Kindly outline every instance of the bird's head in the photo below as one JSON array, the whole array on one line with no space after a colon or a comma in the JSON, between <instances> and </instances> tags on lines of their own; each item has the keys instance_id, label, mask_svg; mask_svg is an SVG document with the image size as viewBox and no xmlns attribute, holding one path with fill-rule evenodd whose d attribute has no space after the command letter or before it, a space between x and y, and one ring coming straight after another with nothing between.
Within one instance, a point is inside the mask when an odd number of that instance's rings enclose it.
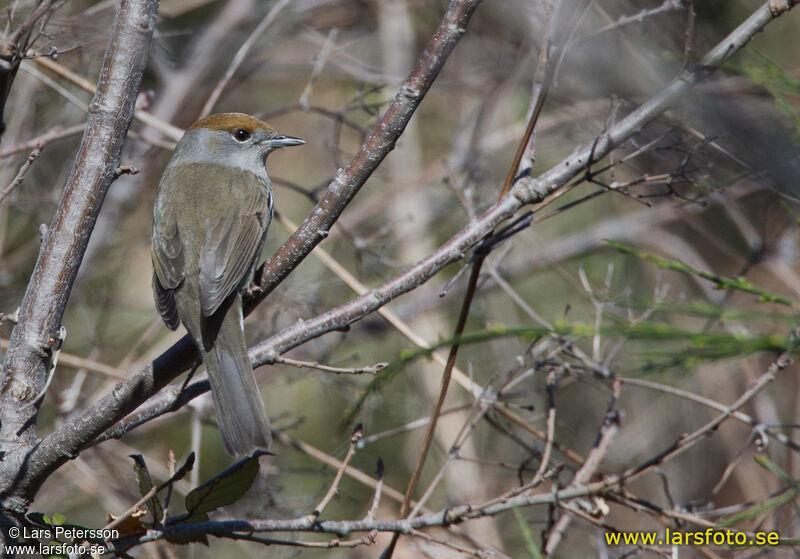
<instances>
[{"instance_id":1,"label":"bird's head","mask_svg":"<svg viewBox=\"0 0 800 559\"><path fill-rule=\"evenodd\" d=\"M242 113L220 113L203 118L191 126L186 132L176 148L171 165L194 162L218 164L245 169L260 174L263 169L267 155L278 148L305 144L304 140L278 133L272 126L252 116Z\"/></svg>"}]
</instances>

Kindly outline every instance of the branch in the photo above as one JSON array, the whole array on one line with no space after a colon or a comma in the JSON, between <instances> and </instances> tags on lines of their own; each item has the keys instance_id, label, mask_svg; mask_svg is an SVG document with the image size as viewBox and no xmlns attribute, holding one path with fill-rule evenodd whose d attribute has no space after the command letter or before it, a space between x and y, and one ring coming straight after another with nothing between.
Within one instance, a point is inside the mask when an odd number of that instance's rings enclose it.
<instances>
[{"instance_id":1,"label":"branch","mask_svg":"<svg viewBox=\"0 0 800 559\"><path fill-rule=\"evenodd\" d=\"M275 20L283 9L288 4L288 0L278 0L261 21L251 33L247 40L243 43L230 63L223 78L219 81L207 100L200 113L200 118L208 116L211 112L218 101L223 91L245 59L256 40Z\"/></svg>"},{"instance_id":2,"label":"branch","mask_svg":"<svg viewBox=\"0 0 800 559\"><path fill-rule=\"evenodd\" d=\"M608 405L607 411L600 429L598 439L587 457L586 461L576 473L569 485L575 487L586 484L596 472L603 458L607 455L612 443L619 432L622 414L614 408L619 397L622 385L621 381L615 381L613 385L613 393ZM544 550L547 557L551 557L567 530L572 518L569 514L564 514L556 523L547 538Z\"/></svg>"},{"instance_id":3,"label":"branch","mask_svg":"<svg viewBox=\"0 0 800 559\"><path fill-rule=\"evenodd\" d=\"M53 7L55 0L45 0L38 5L28 16L22 24L7 37L0 37L0 138L5 129L4 117L6 104L14 81L23 58L27 52L33 31L38 22L46 19L48 13Z\"/></svg>"},{"instance_id":4,"label":"branch","mask_svg":"<svg viewBox=\"0 0 800 559\"><path fill-rule=\"evenodd\" d=\"M59 125L54 127L50 130L33 139L23 142L0 151L0 158L5 158L21 152L37 149L39 144L46 144L54 140L62 139L82 133L85 129L86 125L82 123L71 127L65 128Z\"/></svg>"},{"instance_id":5,"label":"branch","mask_svg":"<svg viewBox=\"0 0 800 559\"><path fill-rule=\"evenodd\" d=\"M4 199L18 186L22 183L27 172L33 163L41 154L45 144L40 140L34 148L26 160L20 168L16 176L8 186L0 192L0 203L1 205Z\"/></svg>"},{"instance_id":6,"label":"branch","mask_svg":"<svg viewBox=\"0 0 800 559\"><path fill-rule=\"evenodd\" d=\"M0 440L6 453L0 469L0 485L6 506L13 495L25 502L32 497L41 479L31 485L30 468L21 466L31 457L27 453L36 442L36 424L38 406L24 406L44 389L51 352L71 290L100 208L119 164L119 157L132 116L143 70L147 60L158 6L157 0L122 0L102 66L96 96L91 103L86 130L60 203L43 243L37 262L21 305L19 322L13 330L3 364L2 389L0 396ZM51 447L39 458L46 463L65 460L67 456L53 456ZM24 506L14 502L14 509L24 510Z\"/></svg>"},{"instance_id":7,"label":"branch","mask_svg":"<svg viewBox=\"0 0 800 559\"><path fill-rule=\"evenodd\" d=\"M334 479L326 494L321 501L308 517L311 520L316 520L321 516L327 506L336 494L345 471L348 467L352 458L356 451L358 443L363 435L363 425L359 423L355 428L351 436L350 443L347 453L341 465L338 469ZM379 481L383 478L381 474Z\"/></svg>"},{"instance_id":8,"label":"branch","mask_svg":"<svg viewBox=\"0 0 800 559\"><path fill-rule=\"evenodd\" d=\"M357 532L383 532L406 533L434 526L447 527L473 519L497 515L515 508L548 504L553 505L566 501L619 488L623 480L616 476L609 476L602 480L581 486L533 495L529 494L519 495L500 502L481 506L470 504L459 505L407 519L389 520L376 520L369 515L360 520L346 521L323 521L305 516L293 519L233 520L175 525L150 529L145 533L135 535L108 543L108 551L120 554L136 545L168 538L190 539L204 535L209 535L224 538L234 538L239 534L248 534L277 531L326 533L344 537Z\"/></svg>"}]
</instances>

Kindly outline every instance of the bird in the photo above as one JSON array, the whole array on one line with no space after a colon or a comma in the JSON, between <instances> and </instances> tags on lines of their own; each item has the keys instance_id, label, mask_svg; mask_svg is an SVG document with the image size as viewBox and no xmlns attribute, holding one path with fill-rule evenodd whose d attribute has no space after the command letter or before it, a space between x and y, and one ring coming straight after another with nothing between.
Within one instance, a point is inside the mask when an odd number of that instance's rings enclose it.
<instances>
[{"instance_id":1,"label":"bird","mask_svg":"<svg viewBox=\"0 0 800 559\"><path fill-rule=\"evenodd\" d=\"M269 422L248 355L243 323L242 296L252 285L256 268L273 213L273 191L266 169L266 157L278 148L305 144L302 139L281 134L265 122L245 113L220 113L203 118L188 128L178 143L161 177L155 201L151 248L154 298L158 312L169 329L176 330L182 322L195 344L207 371L221 437L227 452L234 456L247 455L257 449L269 449L271 441Z\"/></svg>"}]
</instances>

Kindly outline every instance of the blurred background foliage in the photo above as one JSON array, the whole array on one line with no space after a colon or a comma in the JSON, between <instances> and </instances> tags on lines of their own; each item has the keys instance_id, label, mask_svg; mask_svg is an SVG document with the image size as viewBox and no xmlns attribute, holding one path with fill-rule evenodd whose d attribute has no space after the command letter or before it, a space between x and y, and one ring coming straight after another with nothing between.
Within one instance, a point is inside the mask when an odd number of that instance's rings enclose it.
<instances>
[{"instance_id":1,"label":"blurred background foliage","mask_svg":"<svg viewBox=\"0 0 800 559\"><path fill-rule=\"evenodd\" d=\"M539 216L604 188L584 182L538 215L536 223L497 249L488 260L466 329L476 339L462 347L457 365L478 383L496 387L519 378L503 401L533 425L545 429L547 372L556 374L557 442L585 456L597 436L610 393L610 374L662 383L729 405L793 342L800 291L798 252L800 105L798 14L791 12L772 24L726 66L598 167L646 149L594 178L606 185L665 175L597 196L538 221ZM367 286L379 285L437 247L496 200L525 126L539 46L550 8L544 1L486 0L393 153L368 182L322 246ZM296 0L286 4L250 51L213 109L261 115L282 132L307 139L306 147L273 154L268 162L280 214L299 224L339 167L345 165L399 86L438 22L446 2L426 0ZM570 41L537 129L535 176L596 136L699 58L761 3L748 0L684 1L596 0ZM169 141L137 121L121 158L140 174L118 178L108 195L64 320L68 334L62 351L133 372L177 339L162 324L152 303L149 238L157 181L170 154ZM372 378L275 365L256 371L275 429L341 459L350 435L342 421L356 405L367 437L429 416L442 368L414 352L416 347L376 314L289 352L289 357L343 367L391 363L377 389ZM98 527L139 499L128 454L143 453L154 475L164 478L168 450L180 457L198 450L195 485L231 463L221 447L209 400L204 398L116 440L93 448L59 470L41 491L33 510L62 513L71 521ZM175 126L190 126L245 40L276 3L256 0L164 0L139 104ZM787 483L752 459L761 449L751 426L728 420L707 441L632 483L629 491L659 506L691 511L763 501ZM37 257L41 225L51 221L80 138L78 133L47 143L22 183L0 206L0 311L14 312ZM435 510L457 503L485 501L532 477L544 444L497 414L478 424L428 505ZM29 152L12 148L59 125L64 129L84 123L89 94L30 59L25 61L10 96L0 154L0 185L9 184ZM600 469L620 473L650 458L719 413L682 397L625 385L616 408L625 411L620 433ZM311 512L329 486L335 472L299 449L279 442L252 490L225 513L234 518L290 517ZM311 256L247 320L247 334L253 343L350 299L354 293ZM115 3L73 0L61 3L35 48L58 51L57 63L95 82ZM466 283L466 273L439 296L460 265L452 265L426 284L388 306L431 344L449 345ZM510 557L532 557L550 511L534 507L466 524L461 530ZM57 371L39 419L43 434L110 389L114 380L85 369L63 365ZM800 409L797 366L792 366L740 411L796 441ZM386 463L386 484L403 491L416 461L425 425L365 443L353 464L371 474L380 455ZM440 468L473 401L469 393L452 385L445 409L463 407L444 416L419 487L426 488ZM140 557L206 557L263 556L262 545L213 540L210 548L148 545L135 551ZM371 504L371 490L346 477L325 518L359 519ZM742 519L737 528L798 534L798 514L788 503ZM559 549L560 557L599 555L598 527L577 520ZM657 530L655 519L614 503L604 522L621 530ZM271 547L270 557L377 557L377 547L319 551ZM405 537L395 557L456 557L456 551ZM773 441L765 452L796 484L800 471L798 453ZM273 222L264 258L289 237L285 227ZM22 19L32 2L5 2L3 9ZM385 497L378 517L396 515L397 504ZM575 466L556 452L565 482ZM605 377L575 355L574 346L607 373ZM789 303L759 300L761 292L776 293ZM649 254L677 264L661 267Z\"/></svg>"}]
</instances>

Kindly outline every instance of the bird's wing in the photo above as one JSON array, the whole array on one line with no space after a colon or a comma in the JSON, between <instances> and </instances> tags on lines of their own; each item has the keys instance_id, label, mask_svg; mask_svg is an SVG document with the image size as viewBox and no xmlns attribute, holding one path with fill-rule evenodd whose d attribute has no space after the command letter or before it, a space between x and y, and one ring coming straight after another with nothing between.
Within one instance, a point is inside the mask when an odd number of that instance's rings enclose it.
<instances>
[{"instance_id":1,"label":"bird's wing","mask_svg":"<svg viewBox=\"0 0 800 559\"><path fill-rule=\"evenodd\" d=\"M184 254L176 221L167 216L168 218L155 222L152 235L151 254L154 270L153 280L156 306L165 323L170 329L174 330L178 327L180 322L175 302L173 290L178 287L183 280L185 272Z\"/></svg>"},{"instance_id":2,"label":"bird's wing","mask_svg":"<svg viewBox=\"0 0 800 559\"><path fill-rule=\"evenodd\" d=\"M153 285L154 289L156 306L162 318L167 326L170 330L176 330L180 324L180 318L178 314L174 293L172 290L165 289L161 284L157 274L153 274Z\"/></svg>"},{"instance_id":3,"label":"bird's wing","mask_svg":"<svg viewBox=\"0 0 800 559\"><path fill-rule=\"evenodd\" d=\"M200 256L199 265L200 271L199 284L201 309L204 316L211 316L228 296L242 283L245 275L251 268L260 248L262 239L268 226L268 216L264 215L267 207L266 193L259 191L243 200L242 213L216 218L214 223L207 223L205 244Z\"/></svg>"}]
</instances>

